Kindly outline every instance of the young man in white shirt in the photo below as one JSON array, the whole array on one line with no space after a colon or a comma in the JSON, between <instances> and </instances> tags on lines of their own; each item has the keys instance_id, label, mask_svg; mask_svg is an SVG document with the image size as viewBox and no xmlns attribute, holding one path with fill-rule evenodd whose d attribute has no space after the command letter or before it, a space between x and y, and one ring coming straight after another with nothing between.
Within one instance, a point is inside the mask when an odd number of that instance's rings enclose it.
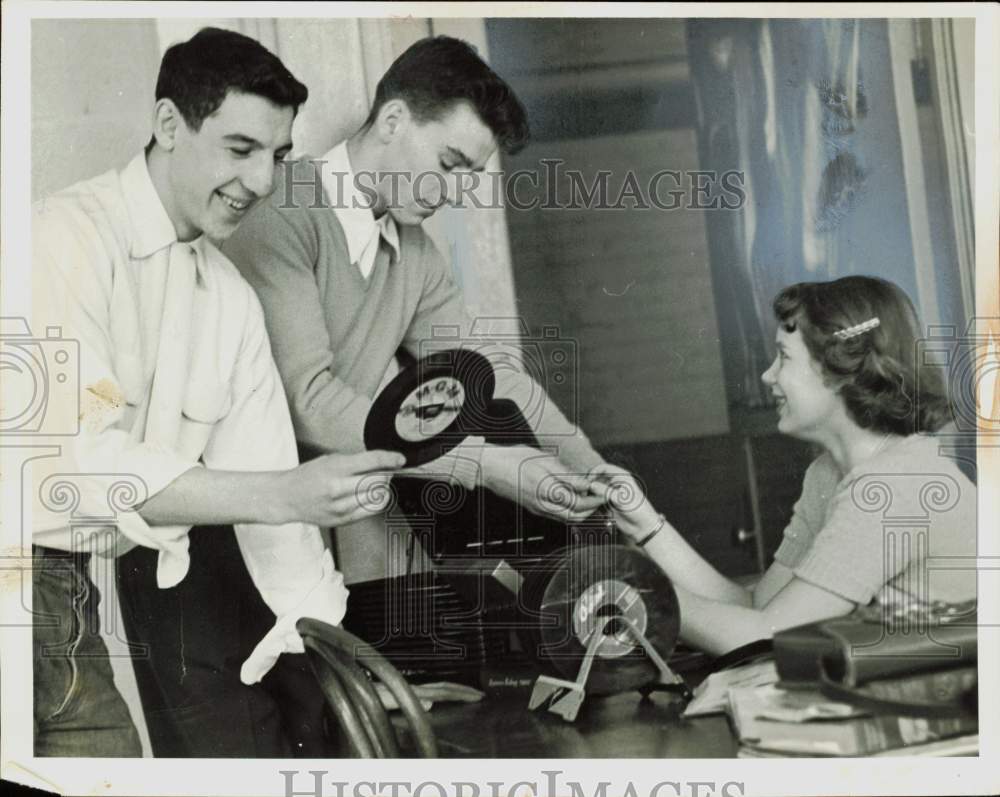
<instances>
[{"instance_id":1,"label":"young man in white shirt","mask_svg":"<svg viewBox=\"0 0 1000 797\"><path fill-rule=\"evenodd\" d=\"M293 624L303 614L339 624L348 594L316 527L349 522L382 509L378 500L365 498L403 458L386 452L324 457L299 467L285 396L271 354L260 305L252 290L214 244L231 234L248 211L273 190L276 163L291 149L291 123L308 92L271 53L250 38L210 27L165 52L156 89L152 141L126 168L77 184L37 204L32 229L35 327L57 326L80 348L79 434L60 441L60 456L35 460L34 607L59 619L35 625L35 755L130 756L142 752L126 706L116 690L96 620L99 598L87 572L89 556L119 557L119 589L130 642L147 647L134 661L155 756L275 756L322 751L322 698L299 656L290 680L255 686L283 654L303 652ZM60 502L59 484L73 483L77 502L71 508ZM110 519L102 525L72 523L80 516ZM310 712L289 718L288 706Z\"/></svg>"}]
</instances>

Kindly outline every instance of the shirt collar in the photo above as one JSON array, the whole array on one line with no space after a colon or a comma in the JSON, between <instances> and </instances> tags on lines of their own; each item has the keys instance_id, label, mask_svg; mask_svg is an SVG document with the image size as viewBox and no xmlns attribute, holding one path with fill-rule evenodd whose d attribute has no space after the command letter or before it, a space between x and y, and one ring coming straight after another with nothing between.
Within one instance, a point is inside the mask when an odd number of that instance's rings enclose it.
<instances>
[{"instance_id":1,"label":"shirt collar","mask_svg":"<svg viewBox=\"0 0 1000 797\"><path fill-rule=\"evenodd\" d=\"M348 247L348 253L352 263L357 263L377 227L381 227L381 235L394 251L394 256L397 260L400 254L398 229L391 215L387 213L377 220L369 206L370 198L358 189L350 162L345 141L335 146L321 158L321 180L328 200L343 229Z\"/></svg>"},{"instance_id":2,"label":"shirt collar","mask_svg":"<svg viewBox=\"0 0 1000 797\"><path fill-rule=\"evenodd\" d=\"M121 172L121 184L129 217L130 232L129 249L132 258L146 258L178 241L175 228L167 213L151 179L144 152L139 152ZM207 285L208 275L205 266L206 255L205 236L201 235L188 243L195 250L199 278Z\"/></svg>"}]
</instances>

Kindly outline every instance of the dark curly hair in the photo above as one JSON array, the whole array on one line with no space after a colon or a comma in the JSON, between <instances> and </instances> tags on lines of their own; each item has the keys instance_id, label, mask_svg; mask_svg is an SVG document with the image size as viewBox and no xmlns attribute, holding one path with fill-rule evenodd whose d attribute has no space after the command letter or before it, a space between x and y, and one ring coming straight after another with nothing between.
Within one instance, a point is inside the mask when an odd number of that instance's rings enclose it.
<instances>
[{"instance_id":1,"label":"dark curly hair","mask_svg":"<svg viewBox=\"0 0 1000 797\"><path fill-rule=\"evenodd\" d=\"M952 418L941 372L938 368L916 363L917 343L923 333L913 303L902 289L887 280L868 276L850 276L829 282L803 282L786 287L774 298L773 307L776 318L789 333L799 328L809 353L822 367L827 383L843 396L850 418L862 428L899 435L936 431ZM843 341L833 334L877 317L879 325Z\"/></svg>"},{"instance_id":2,"label":"dark curly hair","mask_svg":"<svg viewBox=\"0 0 1000 797\"><path fill-rule=\"evenodd\" d=\"M231 90L261 96L282 107L292 107L296 112L308 97L308 89L295 78L278 58L254 39L232 31L207 26L187 41L175 44L167 49L162 59L155 91L155 99L168 98L174 102L189 128L198 132L205 118L217 111Z\"/></svg>"},{"instance_id":3,"label":"dark curly hair","mask_svg":"<svg viewBox=\"0 0 1000 797\"><path fill-rule=\"evenodd\" d=\"M509 86L481 59L474 48L461 40L446 36L436 36L417 41L397 58L378 83L372 107L363 128L371 127L383 105L391 99L403 99L418 122L438 120L460 102L467 100L494 136L500 149L511 155L523 149L529 138L529 130L525 108Z\"/></svg>"}]
</instances>

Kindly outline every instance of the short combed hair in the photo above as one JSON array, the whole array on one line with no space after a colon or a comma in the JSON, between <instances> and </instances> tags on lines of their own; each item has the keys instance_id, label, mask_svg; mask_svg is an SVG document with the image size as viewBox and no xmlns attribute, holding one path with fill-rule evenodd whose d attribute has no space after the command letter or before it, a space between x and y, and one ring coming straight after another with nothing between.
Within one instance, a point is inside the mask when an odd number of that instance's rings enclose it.
<instances>
[{"instance_id":1,"label":"short combed hair","mask_svg":"<svg viewBox=\"0 0 1000 797\"><path fill-rule=\"evenodd\" d=\"M509 86L481 59L474 48L461 40L445 36L424 38L415 43L394 61L377 85L372 108L364 126L369 128L386 102L393 99L403 99L418 122L436 121L460 102L469 102L496 139L499 148L510 155L522 150L529 138L529 130L525 108Z\"/></svg>"},{"instance_id":2,"label":"short combed hair","mask_svg":"<svg viewBox=\"0 0 1000 797\"><path fill-rule=\"evenodd\" d=\"M940 369L916 363L917 343L923 333L913 303L902 289L887 280L866 276L851 276L828 282L804 282L784 288L774 299L773 308L776 318L789 333L798 328L812 357L821 366L826 380L844 399L849 416L862 428L899 435L936 431L952 418ZM834 333L878 317L879 326L845 340L839 339Z\"/></svg>"},{"instance_id":3,"label":"short combed hair","mask_svg":"<svg viewBox=\"0 0 1000 797\"><path fill-rule=\"evenodd\" d=\"M254 39L232 31L206 26L186 42L174 44L166 50L161 62L155 93L155 100L167 98L173 101L189 128L198 131L206 118L217 111L230 91L261 96L282 107L292 107L296 112L308 97L308 88L295 78L278 58Z\"/></svg>"}]
</instances>

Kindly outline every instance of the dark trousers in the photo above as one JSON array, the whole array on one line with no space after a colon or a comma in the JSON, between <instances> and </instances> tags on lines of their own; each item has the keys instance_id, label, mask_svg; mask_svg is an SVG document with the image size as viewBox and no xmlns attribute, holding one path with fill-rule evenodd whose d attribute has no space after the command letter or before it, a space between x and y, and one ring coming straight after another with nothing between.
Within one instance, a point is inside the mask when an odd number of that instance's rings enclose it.
<instances>
[{"instance_id":1,"label":"dark trousers","mask_svg":"<svg viewBox=\"0 0 1000 797\"><path fill-rule=\"evenodd\" d=\"M89 554L73 554L34 546L33 551L33 576L34 750L36 756L137 757L142 755L141 744L127 707L115 686L106 646L100 635L99 605L100 594L88 575Z\"/></svg>"},{"instance_id":2,"label":"dark trousers","mask_svg":"<svg viewBox=\"0 0 1000 797\"><path fill-rule=\"evenodd\" d=\"M156 583L157 551L138 547L118 559L118 588L124 624L130 643L148 645L148 654L132 657L154 757L324 757L332 753L324 731L324 699L304 654L285 654L259 685L247 686L240 681L239 668L276 619L250 579L231 527L195 527L190 534L190 570L182 582L171 589L160 589Z\"/></svg>"}]
</instances>

